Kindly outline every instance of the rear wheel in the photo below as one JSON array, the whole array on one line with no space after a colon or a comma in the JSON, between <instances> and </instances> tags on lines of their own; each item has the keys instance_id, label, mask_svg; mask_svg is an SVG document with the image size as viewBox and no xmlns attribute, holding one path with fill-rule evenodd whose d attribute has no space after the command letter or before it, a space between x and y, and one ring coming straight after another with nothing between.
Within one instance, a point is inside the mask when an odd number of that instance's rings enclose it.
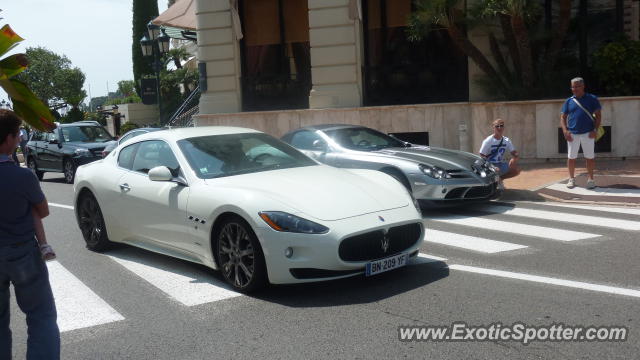
<instances>
[{"instance_id":1,"label":"rear wheel","mask_svg":"<svg viewBox=\"0 0 640 360\"><path fill-rule=\"evenodd\" d=\"M108 240L105 223L98 202L92 194L85 194L80 200L78 205L78 220L79 226L88 249L93 251L100 252L107 250L113 243Z\"/></svg>"},{"instance_id":2,"label":"rear wheel","mask_svg":"<svg viewBox=\"0 0 640 360\"><path fill-rule=\"evenodd\" d=\"M71 184L74 182L76 167L74 163L71 159L67 159L64 161L63 168L65 182Z\"/></svg>"},{"instance_id":3,"label":"rear wheel","mask_svg":"<svg viewBox=\"0 0 640 360\"><path fill-rule=\"evenodd\" d=\"M27 165L30 170L37 176L38 180L42 180L44 175L44 171L39 171L35 160L33 157L28 157L27 161Z\"/></svg>"},{"instance_id":4,"label":"rear wheel","mask_svg":"<svg viewBox=\"0 0 640 360\"><path fill-rule=\"evenodd\" d=\"M245 293L251 292L257 290L265 285L267 281L265 260L258 240L249 225L242 219L238 217L232 217L223 223L216 232L214 236L216 246L215 247L219 268L226 281L236 290Z\"/></svg>"}]
</instances>

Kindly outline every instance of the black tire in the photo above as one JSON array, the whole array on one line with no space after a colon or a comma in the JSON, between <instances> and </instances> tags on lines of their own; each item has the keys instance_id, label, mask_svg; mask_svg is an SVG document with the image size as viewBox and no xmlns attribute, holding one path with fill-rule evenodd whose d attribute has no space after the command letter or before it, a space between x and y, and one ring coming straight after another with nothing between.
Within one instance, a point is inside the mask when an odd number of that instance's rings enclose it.
<instances>
[{"instance_id":1,"label":"black tire","mask_svg":"<svg viewBox=\"0 0 640 360\"><path fill-rule=\"evenodd\" d=\"M77 217L77 221L88 249L92 251L101 252L110 248L113 243L109 241L103 217L98 202L92 194L88 193L81 197L78 203Z\"/></svg>"},{"instance_id":2,"label":"black tire","mask_svg":"<svg viewBox=\"0 0 640 360\"><path fill-rule=\"evenodd\" d=\"M410 184L406 176L399 171L394 169L382 169L381 171L389 175L398 181L410 192L412 192L412 189Z\"/></svg>"},{"instance_id":3,"label":"black tire","mask_svg":"<svg viewBox=\"0 0 640 360\"><path fill-rule=\"evenodd\" d=\"M250 226L242 218L235 216L226 219L216 230L213 235L215 253L219 269L225 280L232 286L234 290L244 293L248 293L253 292L265 286L267 282L267 278L266 267L264 257L259 241Z\"/></svg>"},{"instance_id":4,"label":"black tire","mask_svg":"<svg viewBox=\"0 0 640 360\"><path fill-rule=\"evenodd\" d=\"M65 181L65 182L69 184L73 184L77 167L73 161L73 160L69 159L65 159L63 163L63 170Z\"/></svg>"},{"instance_id":5,"label":"black tire","mask_svg":"<svg viewBox=\"0 0 640 360\"><path fill-rule=\"evenodd\" d=\"M39 171L37 167L37 163L33 157L28 157L27 161L27 165L30 170L35 174L39 181L42 181L44 175L44 171Z\"/></svg>"}]
</instances>

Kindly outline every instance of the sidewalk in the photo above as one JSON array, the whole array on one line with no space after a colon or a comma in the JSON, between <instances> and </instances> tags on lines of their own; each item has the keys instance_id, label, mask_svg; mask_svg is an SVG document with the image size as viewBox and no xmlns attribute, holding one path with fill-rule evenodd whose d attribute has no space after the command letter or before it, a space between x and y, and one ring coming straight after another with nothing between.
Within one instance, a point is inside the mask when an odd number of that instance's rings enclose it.
<instances>
[{"instance_id":1,"label":"sidewalk","mask_svg":"<svg viewBox=\"0 0 640 360\"><path fill-rule=\"evenodd\" d=\"M595 203L607 205L640 206L640 160L618 160L596 159L595 179L597 187L591 190L585 188L587 177L584 160L580 158L576 164L576 187L569 190L566 186L568 175L565 161L536 164L523 164L521 174L515 178L504 180L506 190L501 199L506 200L557 201L587 203Z\"/></svg>"}]
</instances>

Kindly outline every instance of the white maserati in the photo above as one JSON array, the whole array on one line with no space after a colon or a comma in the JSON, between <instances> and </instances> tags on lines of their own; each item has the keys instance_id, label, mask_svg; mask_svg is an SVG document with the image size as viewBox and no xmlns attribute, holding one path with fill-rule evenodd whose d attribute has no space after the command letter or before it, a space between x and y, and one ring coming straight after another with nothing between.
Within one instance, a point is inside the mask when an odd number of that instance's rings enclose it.
<instances>
[{"instance_id":1,"label":"white maserati","mask_svg":"<svg viewBox=\"0 0 640 360\"><path fill-rule=\"evenodd\" d=\"M266 134L254 130L229 127L200 127L157 131L130 139L101 160L78 168L74 184L76 217L88 249L103 252L114 242L124 243L197 263L220 270L226 281L238 291L249 292L269 282L276 284L327 280L362 274L373 275L405 265L409 257L417 255L424 233L421 215L412 197L400 183L386 174L369 170L343 170L320 164L288 145Z\"/></svg>"}]
</instances>

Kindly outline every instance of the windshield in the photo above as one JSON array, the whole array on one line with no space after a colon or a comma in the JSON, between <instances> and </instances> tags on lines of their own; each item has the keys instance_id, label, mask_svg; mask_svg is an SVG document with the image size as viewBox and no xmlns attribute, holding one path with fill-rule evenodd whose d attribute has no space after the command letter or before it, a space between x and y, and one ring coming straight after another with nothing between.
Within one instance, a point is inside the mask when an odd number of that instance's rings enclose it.
<instances>
[{"instance_id":1,"label":"windshield","mask_svg":"<svg viewBox=\"0 0 640 360\"><path fill-rule=\"evenodd\" d=\"M372 129L361 127L363 128L346 128L326 131L325 133L341 146L348 149L364 151L371 151L394 147L404 147L411 146L406 143L387 135Z\"/></svg>"},{"instance_id":2,"label":"windshield","mask_svg":"<svg viewBox=\"0 0 640 360\"><path fill-rule=\"evenodd\" d=\"M99 142L97 143L105 142L113 140L111 136L104 128L96 126L69 126L61 128L62 135L65 142Z\"/></svg>"},{"instance_id":3,"label":"windshield","mask_svg":"<svg viewBox=\"0 0 640 360\"><path fill-rule=\"evenodd\" d=\"M261 133L245 133L241 134L219 135L190 138L178 141L179 146L193 170L195 171L198 177L206 179L280 169L316 165L318 164L298 151L284 143L268 135Z\"/></svg>"}]
</instances>

